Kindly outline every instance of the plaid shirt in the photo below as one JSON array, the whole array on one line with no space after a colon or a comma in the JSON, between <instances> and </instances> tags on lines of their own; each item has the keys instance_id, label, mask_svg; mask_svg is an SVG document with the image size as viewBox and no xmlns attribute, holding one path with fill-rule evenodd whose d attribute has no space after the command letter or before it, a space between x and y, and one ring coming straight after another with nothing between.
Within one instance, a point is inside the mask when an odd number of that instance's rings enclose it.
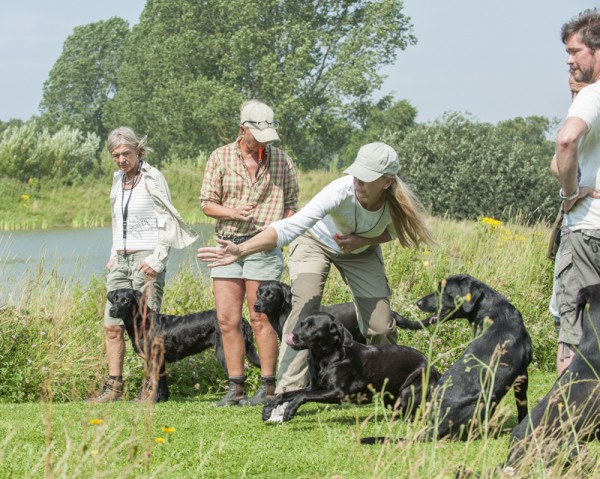
<instances>
[{"instance_id":1,"label":"plaid shirt","mask_svg":"<svg viewBox=\"0 0 600 479\"><path fill-rule=\"evenodd\" d=\"M202 209L209 202L232 208L245 204L255 205L252 211L252 217L249 221L231 220L217 220L215 230L218 235L230 237L253 235L263 230L271 223L283 218L284 210L290 209L297 212L298 204L298 187L296 171L291 158L281 150L271 145L266 146L264 159L257 172L257 179L253 182L245 166L239 146L239 138L235 142L216 149L210 156L206 164L200 198Z\"/></svg>"}]
</instances>

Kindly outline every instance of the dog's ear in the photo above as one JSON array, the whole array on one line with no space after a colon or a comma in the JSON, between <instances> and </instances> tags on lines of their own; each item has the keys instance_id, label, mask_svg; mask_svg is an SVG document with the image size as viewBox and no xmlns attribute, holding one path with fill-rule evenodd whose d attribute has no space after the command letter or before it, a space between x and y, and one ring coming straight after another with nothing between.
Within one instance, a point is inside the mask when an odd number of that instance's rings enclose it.
<instances>
[{"instance_id":1,"label":"dog's ear","mask_svg":"<svg viewBox=\"0 0 600 479\"><path fill-rule=\"evenodd\" d=\"M292 300L292 296L291 289L287 284L281 283L282 290L284 298L285 304L291 304Z\"/></svg>"},{"instance_id":2,"label":"dog's ear","mask_svg":"<svg viewBox=\"0 0 600 479\"><path fill-rule=\"evenodd\" d=\"M352 346L353 338L350 332L339 322L334 320L330 325L330 330L331 334L335 337L337 342L346 347Z\"/></svg>"},{"instance_id":3,"label":"dog's ear","mask_svg":"<svg viewBox=\"0 0 600 479\"><path fill-rule=\"evenodd\" d=\"M471 312L479 300L483 293L480 282L470 279L464 279L461 285L461 289L462 297L464 301L462 305L462 309L467 313Z\"/></svg>"},{"instance_id":4,"label":"dog's ear","mask_svg":"<svg viewBox=\"0 0 600 479\"><path fill-rule=\"evenodd\" d=\"M132 293L136 301L139 304L142 299L143 295L143 294L141 291L137 290L132 290Z\"/></svg>"},{"instance_id":5,"label":"dog's ear","mask_svg":"<svg viewBox=\"0 0 600 479\"><path fill-rule=\"evenodd\" d=\"M590 294L589 287L585 287L580 290L577 295L576 302L576 321L582 321L586 307L589 302L590 298Z\"/></svg>"}]
</instances>

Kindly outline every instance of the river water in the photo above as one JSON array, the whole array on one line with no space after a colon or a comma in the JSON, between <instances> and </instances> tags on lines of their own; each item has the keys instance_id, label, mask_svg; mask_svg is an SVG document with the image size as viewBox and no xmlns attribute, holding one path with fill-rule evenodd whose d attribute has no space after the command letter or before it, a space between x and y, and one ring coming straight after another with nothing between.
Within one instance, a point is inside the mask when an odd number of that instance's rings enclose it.
<instances>
[{"instance_id":1,"label":"river water","mask_svg":"<svg viewBox=\"0 0 600 479\"><path fill-rule=\"evenodd\" d=\"M49 272L74 281L79 281L83 284L87 283L93 275L102 275L109 256L112 240L111 228L75 229L71 228L7 232L0 232L0 294L12 292L39 271ZM167 271L167 279L171 278L182 266L194 268L199 274L208 275L206 266L195 259L195 252L198 247L208 245L214 235L214 225L194 225L200 237L194 244L184 250L171 249Z\"/></svg>"}]
</instances>

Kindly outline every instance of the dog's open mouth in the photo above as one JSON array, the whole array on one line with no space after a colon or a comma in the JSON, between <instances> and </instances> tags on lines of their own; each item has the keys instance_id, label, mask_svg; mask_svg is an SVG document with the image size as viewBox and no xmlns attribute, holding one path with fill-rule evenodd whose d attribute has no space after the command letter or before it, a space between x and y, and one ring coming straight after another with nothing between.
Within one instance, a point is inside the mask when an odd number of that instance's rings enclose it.
<instances>
[{"instance_id":1,"label":"dog's open mouth","mask_svg":"<svg viewBox=\"0 0 600 479\"><path fill-rule=\"evenodd\" d=\"M443 321L449 318L449 317L453 310L445 308L428 317L427 319L423 320L423 323L427 323L430 325L434 324L440 321Z\"/></svg>"}]
</instances>

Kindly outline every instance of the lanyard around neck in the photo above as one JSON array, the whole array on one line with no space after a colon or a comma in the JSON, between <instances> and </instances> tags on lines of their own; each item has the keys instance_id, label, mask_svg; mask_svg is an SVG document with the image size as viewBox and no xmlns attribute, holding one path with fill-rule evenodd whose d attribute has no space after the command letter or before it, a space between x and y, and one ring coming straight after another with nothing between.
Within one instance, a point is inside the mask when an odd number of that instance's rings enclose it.
<instances>
[{"instance_id":1,"label":"lanyard around neck","mask_svg":"<svg viewBox=\"0 0 600 479\"><path fill-rule=\"evenodd\" d=\"M355 195L354 202L354 227L355 231L351 234L356 234L356 235L368 233L376 228L380 222L386 210L387 204L387 200L383 206L380 215L376 222L370 229L363 231L356 231L358 226L357 215L357 203L358 201Z\"/></svg>"},{"instance_id":2,"label":"lanyard around neck","mask_svg":"<svg viewBox=\"0 0 600 479\"><path fill-rule=\"evenodd\" d=\"M126 203L124 203L125 187L125 183L126 175L123 175L122 184L122 200L121 205L123 221L122 230L124 243L126 239L127 235L127 228L128 206L132 196L133 190L138 183L138 179L141 174L142 159L138 162L138 167L131 186L129 193L128 198ZM124 250L126 249L124 244Z\"/></svg>"}]
</instances>

